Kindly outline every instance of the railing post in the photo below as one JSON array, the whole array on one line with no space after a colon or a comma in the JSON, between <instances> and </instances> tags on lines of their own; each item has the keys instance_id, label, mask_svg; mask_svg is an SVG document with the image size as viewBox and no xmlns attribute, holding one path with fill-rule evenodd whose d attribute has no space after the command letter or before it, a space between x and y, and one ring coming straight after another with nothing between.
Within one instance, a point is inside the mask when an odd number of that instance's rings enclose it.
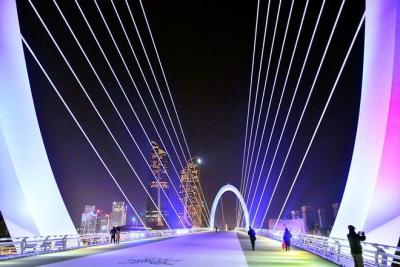
<instances>
[{"instance_id":1,"label":"railing post","mask_svg":"<svg viewBox=\"0 0 400 267\"><path fill-rule=\"evenodd\" d=\"M65 235L62 240L62 244L63 250L66 250L67 248L67 235Z\"/></svg>"},{"instance_id":2,"label":"railing post","mask_svg":"<svg viewBox=\"0 0 400 267\"><path fill-rule=\"evenodd\" d=\"M378 266L387 266L387 260L386 251L377 244L372 244L372 246L376 249L375 254L375 264ZM381 264L379 264L379 255L381 255Z\"/></svg>"},{"instance_id":3,"label":"railing post","mask_svg":"<svg viewBox=\"0 0 400 267\"><path fill-rule=\"evenodd\" d=\"M337 263L338 263L342 262L340 260L341 249L341 245L340 242L336 240L335 243L336 245L337 243L336 257L337 255L336 261L337 259Z\"/></svg>"},{"instance_id":4,"label":"railing post","mask_svg":"<svg viewBox=\"0 0 400 267\"><path fill-rule=\"evenodd\" d=\"M21 242L21 254L24 254L26 246L26 238L23 238Z\"/></svg>"},{"instance_id":5,"label":"railing post","mask_svg":"<svg viewBox=\"0 0 400 267\"><path fill-rule=\"evenodd\" d=\"M48 246L48 237L49 239L48 235L44 240L42 244L42 246L44 250L44 252L47 252Z\"/></svg>"}]
</instances>

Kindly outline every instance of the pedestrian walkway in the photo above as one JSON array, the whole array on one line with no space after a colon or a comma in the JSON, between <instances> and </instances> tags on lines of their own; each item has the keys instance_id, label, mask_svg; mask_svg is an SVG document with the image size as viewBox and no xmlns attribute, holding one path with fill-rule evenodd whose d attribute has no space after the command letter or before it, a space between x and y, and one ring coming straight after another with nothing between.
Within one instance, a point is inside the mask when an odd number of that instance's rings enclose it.
<instances>
[{"instance_id":1,"label":"pedestrian walkway","mask_svg":"<svg viewBox=\"0 0 400 267\"><path fill-rule=\"evenodd\" d=\"M262 266L274 267L277 266L294 266L299 267L303 266L318 267L327 267L338 266L335 264L327 261L313 254L303 250L299 250L293 247L292 247L290 252L284 251L281 246L281 242L263 237L257 235L256 248L254 252L252 250L249 238L246 234L241 233L237 233L242 249L249 267Z\"/></svg>"},{"instance_id":2,"label":"pedestrian walkway","mask_svg":"<svg viewBox=\"0 0 400 267\"><path fill-rule=\"evenodd\" d=\"M150 267L155 265L183 267L224 267L269 266L317 266L322 267L335 266L307 252L295 250L287 254L280 249L280 243L259 236L256 245L256 251L251 251L251 246L247 235L233 232L206 232L159 240L130 242L117 245L107 245L28 257L5 261L0 261L0 266L43 266L52 267L87 266L146 266Z\"/></svg>"}]
</instances>

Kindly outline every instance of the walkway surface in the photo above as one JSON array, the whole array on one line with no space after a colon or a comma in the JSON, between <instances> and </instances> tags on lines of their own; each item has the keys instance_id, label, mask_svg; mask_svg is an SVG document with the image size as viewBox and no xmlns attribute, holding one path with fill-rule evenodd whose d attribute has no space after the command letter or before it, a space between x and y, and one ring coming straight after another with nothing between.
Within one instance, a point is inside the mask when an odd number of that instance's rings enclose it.
<instances>
[{"instance_id":1,"label":"walkway surface","mask_svg":"<svg viewBox=\"0 0 400 267\"><path fill-rule=\"evenodd\" d=\"M152 266L157 265L161 266L194 267L211 267L282 266L335 266L307 252L295 250L289 253L283 252L280 248L280 243L261 237L257 239L256 251L251 251L249 241L246 235L233 232L220 232L216 234L209 232L182 236L155 241L146 241L134 242L117 245L108 245L37 256L28 257L5 261L0 261L0 266L58 266L62 267L71 266Z\"/></svg>"},{"instance_id":2,"label":"walkway surface","mask_svg":"<svg viewBox=\"0 0 400 267\"><path fill-rule=\"evenodd\" d=\"M240 241L241 246L247 262L247 266L251 267L262 266L274 267L279 266L295 266L299 267L303 266L318 267L325 267L338 266L315 255L303 250L299 250L293 247L289 253L281 249L281 242L280 242L263 237L257 237L255 251L252 251L248 236L239 232L237 236Z\"/></svg>"}]
</instances>

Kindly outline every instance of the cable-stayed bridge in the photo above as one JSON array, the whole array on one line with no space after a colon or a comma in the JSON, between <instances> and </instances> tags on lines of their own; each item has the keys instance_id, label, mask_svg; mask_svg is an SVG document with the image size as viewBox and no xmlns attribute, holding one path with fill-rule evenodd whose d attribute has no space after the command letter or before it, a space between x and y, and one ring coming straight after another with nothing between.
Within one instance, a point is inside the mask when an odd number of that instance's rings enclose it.
<instances>
[{"instance_id":1,"label":"cable-stayed bridge","mask_svg":"<svg viewBox=\"0 0 400 267\"><path fill-rule=\"evenodd\" d=\"M352 266L353 260L346 237L348 224L366 231L367 241L363 243L366 266L398 266L400 234L400 167L400 126L399 46L400 2L391 0L377 1L367 0L362 11L353 9L349 0L338 1L334 4L329 1L258 0L256 9L241 171L239 185L224 185L213 199L207 199L207 188L198 180L191 180L192 175L198 175L199 158L192 153L174 97L174 89L169 80L142 1L74 1L68 4L55 0L45 4L32 0L20 1L1 1L0 6L1 75L0 86L0 209L11 237L0 240L0 265L35 266L39 265L70 266L110 266L123 264L197 266L249 266L261 264L276 266L330 266L335 264ZM349 60L357 48L364 46L362 69L362 85L356 135L350 168L339 211L329 237L292 231L293 252L282 252L282 224L288 213L288 206L297 183L302 179L302 172L322 126L338 89L354 90L340 85L349 75ZM63 117L78 131L88 150L138 221L138 229L121 232L121 243L110 245L109 233L78 234L52 169L39 125L37 103L31 89L35 80L45 88L49 88L54 100L63 107ZM226 224L222 196L231 191L237 199L235 214L235 231L213 232L216 225L223 229ZM308 129L304 133L304 125L319 89L326 93L318 99L320 110L314 123L307 122ZM153 210L156 226L149 228L148 217L139 211L146 201L133 195L140 190ZM255 227L258 235L256 251L251 250L246 231L249 226ZM135 181L135 192L129 187L116 166L123 166ZM35 38L37 32L24 32L20 24L40 26L44 38ZM293 174L286 174L292 154L301 155ZM302 150L295 147L299 137L307 141ZM30 19L18 17L22 10L29 10ZM222 222L215 217L219 206L222 212ZM349 28L347 34L340 35L344 26ZM280 193L284 195L282 201L275 200ZM148 153L149 146L153 157L149 162ZM277 209L277 215L271 215L271 209ZM145 173L150 173L152 184L148 180ZM109 154L106 148L112 147L114 152ZM290 179L289 183L283 186L282 181ZM168 154L168 166L163 156Z\"/></svg>"}]
</instances>

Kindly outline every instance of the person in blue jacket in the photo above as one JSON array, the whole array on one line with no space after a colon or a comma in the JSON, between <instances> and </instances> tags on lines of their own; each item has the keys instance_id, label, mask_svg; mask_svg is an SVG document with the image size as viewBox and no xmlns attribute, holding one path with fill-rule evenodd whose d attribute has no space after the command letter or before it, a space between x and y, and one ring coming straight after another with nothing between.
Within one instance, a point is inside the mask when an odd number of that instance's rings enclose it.
<instances>
[{"instance_id":1,"label":"person in blue jacket","mask_svg":"<svg viewBox=\"0 0 400 267\"><path fill-rule=\"evenodd\" d=\"M290 251L291 241L292 236L290 232L286 227L284 233L283 237L283 241L285 245L286 251Z\"/></svg>"}]
</instances>

